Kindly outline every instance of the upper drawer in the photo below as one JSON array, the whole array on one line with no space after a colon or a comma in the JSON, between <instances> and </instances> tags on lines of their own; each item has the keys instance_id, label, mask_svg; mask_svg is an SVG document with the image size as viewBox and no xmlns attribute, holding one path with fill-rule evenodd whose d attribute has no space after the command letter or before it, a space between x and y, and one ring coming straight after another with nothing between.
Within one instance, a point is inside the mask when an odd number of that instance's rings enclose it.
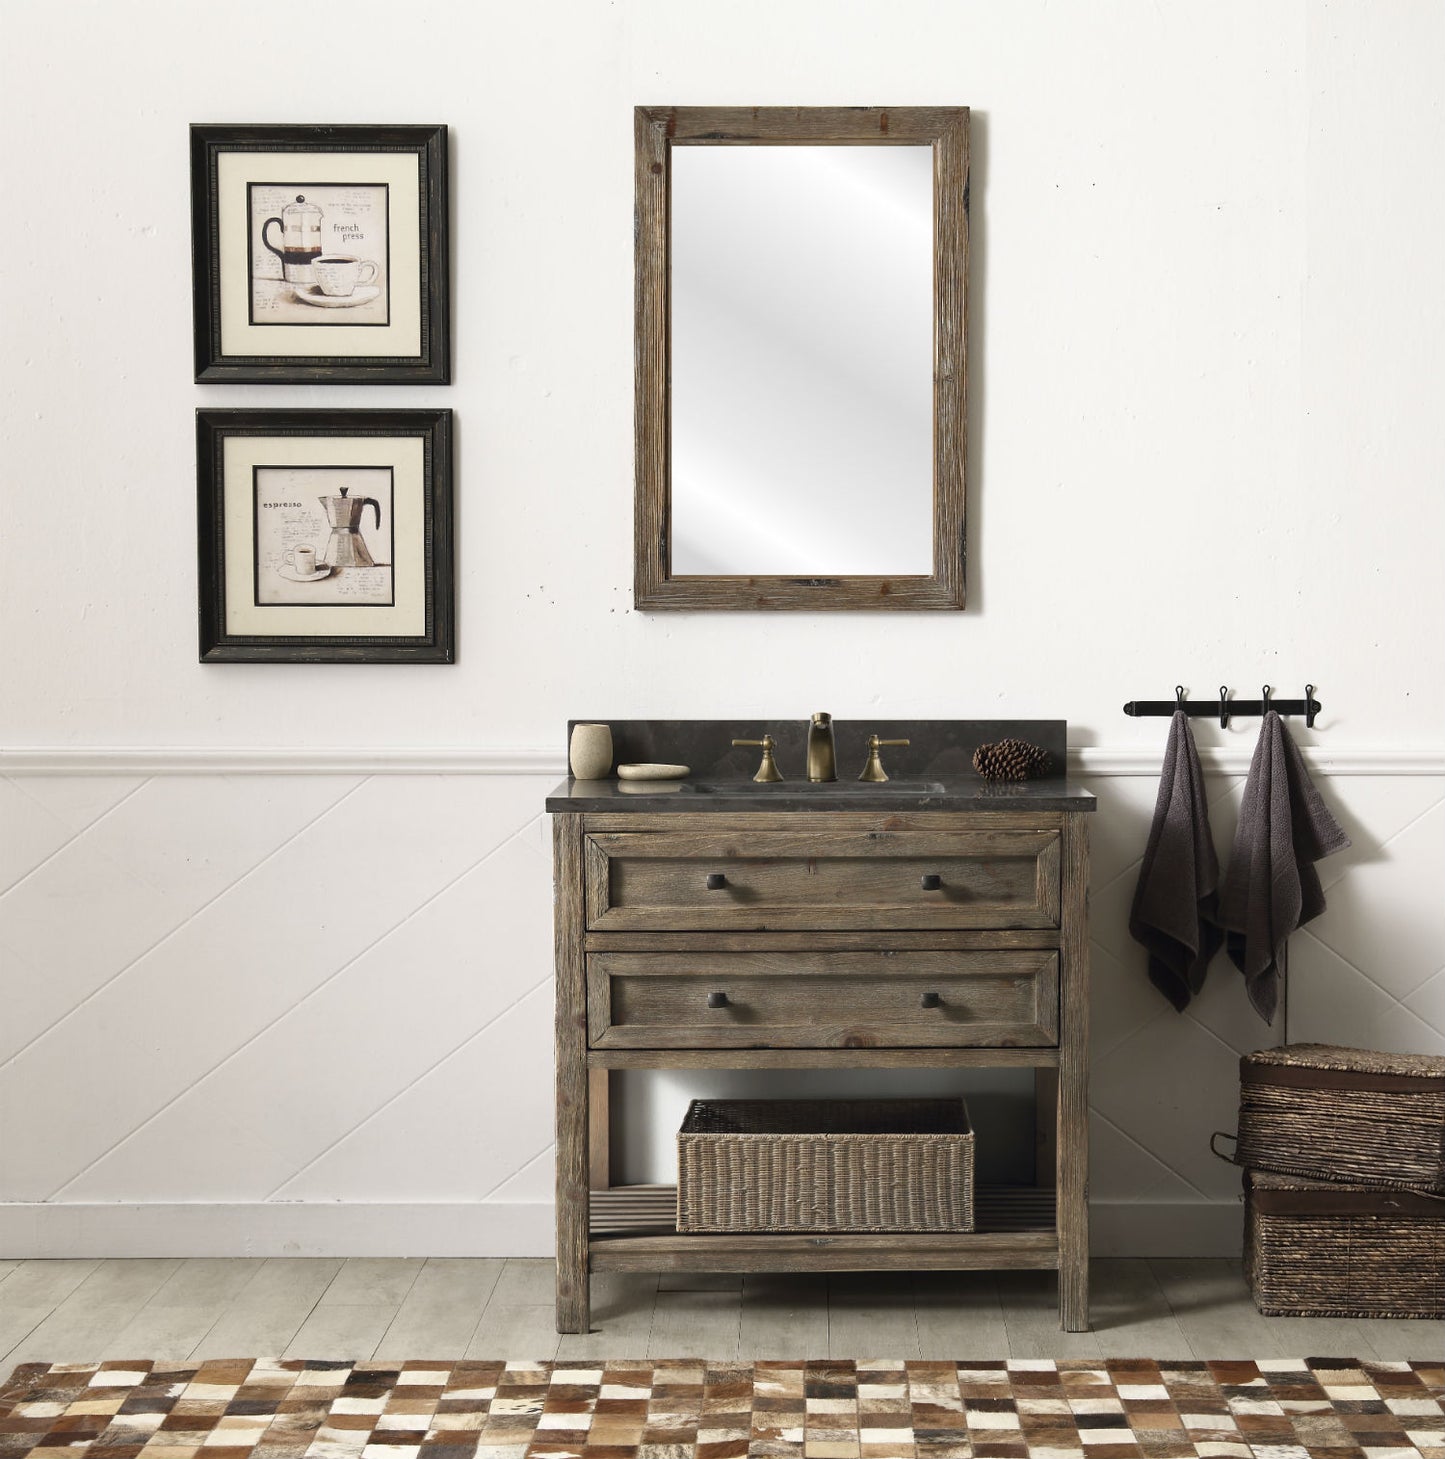
<instances>
[{"instance_id":1,"label":"upper drawer","mask_svg":"<svg viewBox=\"0 0 1445 1459\"><path fill-rule=\"evenodd\" d=\"M1059 833L1055 830L921 831L594 832L585 843L588 928L603 930L747 930L1053 928L1059 921Z\"/></svg>"}]
</instances>

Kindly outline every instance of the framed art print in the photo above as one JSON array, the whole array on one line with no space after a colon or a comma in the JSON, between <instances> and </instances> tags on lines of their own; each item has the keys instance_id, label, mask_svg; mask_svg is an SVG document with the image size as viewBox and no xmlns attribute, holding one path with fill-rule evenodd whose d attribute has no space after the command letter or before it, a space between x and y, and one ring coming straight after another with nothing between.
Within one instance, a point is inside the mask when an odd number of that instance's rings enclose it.
<instances>
[{"instance_id":1,"label":"framed art print","mask_svg":"<svg viewBox=\"0 0 1445 1459\"><path fill-rule=\"evenodd\" d=\"M191 130L191 169L195 377L198 382L261 383L449 383L447 129L443 126L193 126Z\"/></svg>"},{"instance_id":2,"label":"framed art print","mask_svg":"<svg viewBox=\"0 0 1445 1459\"><path fill-rule=\"evenodd\" d=\"M451 412L447 410L202 410L197 411L200 656L201 662L454 662L454 630L451 510Z\"/></svg>"}]
</instances>

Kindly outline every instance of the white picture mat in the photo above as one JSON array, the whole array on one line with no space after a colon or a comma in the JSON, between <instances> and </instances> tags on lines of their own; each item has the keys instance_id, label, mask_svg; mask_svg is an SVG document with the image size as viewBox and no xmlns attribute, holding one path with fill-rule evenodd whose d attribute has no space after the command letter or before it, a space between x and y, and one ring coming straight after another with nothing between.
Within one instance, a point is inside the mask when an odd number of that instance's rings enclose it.
<instances>
[{"instance_id":1,"label":"white picture mat","mask_svg":"<svg viewBox=\"0 0 1445 1459\"><path fill-rule=\"evenodd\" d=\"M425 443L420 437L272 437L228 436L223 443L223 505L226 615L225 632L229 635L301 637L421 637L426 633L425 488ZM389 465L394 469L393 491L395 562L393 569L395 607L255 605L254 597L253 467L276 466Z\"/></svg>"},{"instance_id":2,"label":"white picture mat","mask_svg":"<svg viewBox=\"0 0 1445 1459\"><path fill-rule=\"evenodd\" d=\"M420 161L414 153L270 153L221 151L217 158L217 223L219 246L221 353L239 356L287 356L418 357L421 353L421 292ZM385 183L389 184L388 233L390 244L391 324L364 329L319 324L251 326L248 242L250 233L249 182L313 184L338 183Z\"/></svg>"}]
</instances>

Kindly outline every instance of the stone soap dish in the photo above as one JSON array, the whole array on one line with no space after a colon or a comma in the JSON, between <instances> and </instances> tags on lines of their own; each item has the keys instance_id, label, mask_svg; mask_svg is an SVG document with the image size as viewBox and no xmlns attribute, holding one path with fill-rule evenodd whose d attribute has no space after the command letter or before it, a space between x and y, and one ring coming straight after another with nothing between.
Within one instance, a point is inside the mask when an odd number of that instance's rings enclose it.
<instances>
[{"instance_id":1,"label":"stone soap dish","mask_svg":"<svg viewBox=\"0 0 1445 1459\"><path fill-rule=\"evenodd\" d=\"M618 765L617 770L618 779L632 781L653 781L682 779L690 774L690 769L687 765L659 763L632 763Z\"/></svg>"}]
</instances>

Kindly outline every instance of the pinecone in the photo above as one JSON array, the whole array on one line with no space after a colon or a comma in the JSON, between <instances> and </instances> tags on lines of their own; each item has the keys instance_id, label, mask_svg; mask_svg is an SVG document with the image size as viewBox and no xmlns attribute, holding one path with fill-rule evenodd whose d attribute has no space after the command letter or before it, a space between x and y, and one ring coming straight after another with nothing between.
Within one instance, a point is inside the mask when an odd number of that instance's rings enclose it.
<instances>
[{"instance_id":1,"label":"pinecone","mask_svg":"<svg viewBox=\"0 0 1445 1459\"><path fill-rule=\"evenodd\" d=\"M1048 768L1050 757L1045 750L1028 742L1008 737L996 743L980 745L974 753L972 764L977 773L985 779L1022 781L1044 774Z\"/></svg>"}]
</instances>

